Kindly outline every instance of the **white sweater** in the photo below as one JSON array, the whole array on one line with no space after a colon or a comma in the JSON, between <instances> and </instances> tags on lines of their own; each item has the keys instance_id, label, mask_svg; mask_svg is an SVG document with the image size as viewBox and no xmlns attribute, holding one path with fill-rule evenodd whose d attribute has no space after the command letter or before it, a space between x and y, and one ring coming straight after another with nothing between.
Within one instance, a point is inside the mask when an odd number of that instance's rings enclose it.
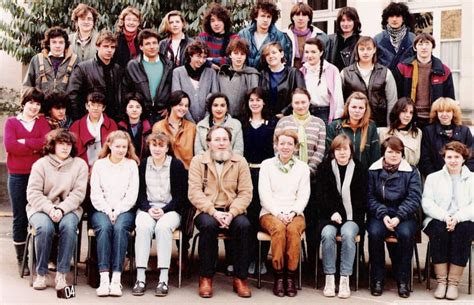
<instances>
[{"instance_id":1,"label":"white sweater","mask_svg":"<svg viewBox=\"0 0 474 305\"><path fill-rule=\"evenodd\" d=\"M302 216L303 212L308 202L310 194L310 173L309 166L296 158L294 165L288 173L283 173L275 164L277 161L277 156L263 161L260 168L258 189L262 208L260 213L260 217L270 213L275 216L281 213L285 214L293 211Z\"/></svg>"},{"instance_id":2,"label":"white sweater","mask_svg":"<svg viewBox=\"0 0 474 305\"><path fill-rule=\"evenodd\" d=\"M139 179L137 163L133 160L125 158L120 162L116 164L112 163L108 157L97 160L94 164L92 171L90 185L91 183L91 200L92 204L96 210L103 212L107 214L113 209L120 214L129 210L135 205L137 199L139 187Z\"/></svg>"},{"instance_id":3,"label":"white sweater","mask_svg":"<svg viewBox=\"0 0 474 305\"><path fill-rule=\"evenodd\" d=\"M446 217L450 216L448 212L448 208L452 198L452 184L451 177L445 165L441 170L427 176L424 187L422 202L422 207L426 217L423 224L425 228L432 219L436 219L440 221L445 221ZM474 221L474 175L465 165L462 167L460 189L457 203L458 207L458 211L452 216L458 220L458 222L469 221Z\"/></svg>"}]
</instances>

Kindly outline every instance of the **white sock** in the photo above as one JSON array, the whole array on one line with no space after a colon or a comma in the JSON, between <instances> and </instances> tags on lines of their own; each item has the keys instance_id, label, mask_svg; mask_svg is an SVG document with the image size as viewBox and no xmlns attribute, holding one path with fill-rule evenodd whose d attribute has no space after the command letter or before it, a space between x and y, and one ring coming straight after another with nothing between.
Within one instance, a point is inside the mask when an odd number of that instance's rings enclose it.
<instances>
[{"instance_id":1,"label":"white sock","mask_svg":"<svg viewBox=\"0 0 474 305\"><path fill-rule=\"evenodd\" d=\"M164 282L164 283L168 284L168 277L169 269L167 268L160 268L160 271L159 282Z\"/></svg>"},{"instance_id":2,"label":"white sock","mask_svg":"<svg viewBox=\"0 0 474 305\"><path fill-rule=\"evenodd\" d=\"M146 268L138 267L137 268L137 281L140 281L145 283L146 281L146 273L145 275Z\"/></svg>"},{"instance_id":3,"label":"white sock","mask_svg":"<svg viewBox=\"0 0 474 305\"><path fill-rule=\"evenodd\" d=\"M113 272L111 282L116 283L121 283L121 272Z\"/></svg>"},{"instance_id":4,"label":"white sock","mask_svg":"<svg viewBox=\"0 0 474 305\"><path fill-rule=\"evenodd\" d=\"M100 282L105 282L105 281L109 282L109 272L100 272Z\"/></svg>"}]
</instances>

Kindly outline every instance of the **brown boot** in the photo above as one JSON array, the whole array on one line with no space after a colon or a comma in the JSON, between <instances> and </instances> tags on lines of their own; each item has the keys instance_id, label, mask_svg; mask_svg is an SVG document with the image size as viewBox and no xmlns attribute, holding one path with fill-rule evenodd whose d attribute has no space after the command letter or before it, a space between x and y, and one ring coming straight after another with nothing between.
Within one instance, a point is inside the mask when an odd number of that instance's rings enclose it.
<instances>
[{"instance_id":1,"label":"brown boot","mask_svg":"<svg viewBox=\"0 0 474 305\"><path fill-rule=\"evenodd\" d=\"M451 263L449 267L448 282L448 286L446 294L446 298L450 300L456 300L458 297L458 285L461 277L463 273L464 267L452 264Z\"/></svg>"},{"instance_id":2,"label":"brown boot","mask_svg":"<svg viewBox=\"0 0 474 305\"><path fill-rule=\"evenodd\" d=\"M289 271L287 272L286 287L286 295L290 297L293 297L297 295L296 280L296 272L294 271Z\"/></svg>"},{"instance_id":3,"label":"brown boot","mask_svg":"<svg viewBox=\"0 0 474 305\"><path fill-rule=\"evenodd\" d=\"M204 277L200 276L199 279L199 296L203 298L208 298L212 297L213 292L212 285L212 277Z\"/></svg>"},{"instance_id":4,"label":"brown boot","mask_svg":"<svg viewBox=\"0 0 474 305\"><path fill-rule=\"evenodd\" d=\"M274 284L273 291L274 295L278 296L279 297L284 297L285 295L284 278L284 274L282 270L279 271L275 270L274 279Z\"/></svg>"},{"instance_id":5,"label":"brown boot","mask_svg":"<svg viewBox=\"0 0 474 305\"><path fill-rule=\"evenodd\" d=\"M251 297L251 291L247 283L246 279L244 279L234 278L233 283L233 289L238 295L240 297L246 298Z\"/></svg>"},{"instance_id":6,"label":"brown boot","mask_svg":"<svg viewBox=\"0 0 474 305\"><path fill-rule=\"evenodd\" d=\"M443 263L441 264L434 264L434 271L436 276L437 284L436 290L434 292L434 297L438 299L443 299L446 297L447 283L447 277L448 265L447 263Z\"/></svg>"}]
</instances>

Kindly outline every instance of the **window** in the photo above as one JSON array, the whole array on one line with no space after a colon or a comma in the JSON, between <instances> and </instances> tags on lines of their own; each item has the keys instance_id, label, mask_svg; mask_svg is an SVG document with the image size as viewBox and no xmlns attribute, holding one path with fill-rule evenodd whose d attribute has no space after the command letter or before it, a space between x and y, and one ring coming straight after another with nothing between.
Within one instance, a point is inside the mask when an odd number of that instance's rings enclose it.
<instances>
[{"instance_id":1,"label":"window","mask_svg":"<svg viewBox=\"0 0 474 305\"><path fill-rule=\"evenodd\" d=\"M327 33L330 34L335 32L335 23L338 11L341 8L347 6L347 0L309 0L308 3L314 10L313 19L313 25L317 27Z\"/></svg>"}]
</instances>

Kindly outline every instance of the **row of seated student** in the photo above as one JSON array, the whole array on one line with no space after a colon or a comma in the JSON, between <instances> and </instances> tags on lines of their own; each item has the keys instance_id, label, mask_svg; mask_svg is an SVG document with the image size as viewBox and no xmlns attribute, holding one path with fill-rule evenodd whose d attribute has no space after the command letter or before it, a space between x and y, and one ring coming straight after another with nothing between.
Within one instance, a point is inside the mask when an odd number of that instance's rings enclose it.
<instances>
[{"instance_id":1,"label":"row of seated student","mask_svg":"<svg viewBox=\"0 0 474 305\"><path fill-rule=\"evenodd\" d=\"M55 90L66 92L70 100L72 117L76 120L85 114L84 104L90 91L103 91L107 101L107 115L117 121L123 118L123 98L130 93L140 93L144 100L144 115L152 124L166 116L169 97L172 91L183 90L189 95L191 104L187 118L196 124L206 116L206 98L210 93L221 92L228 96L230 103L229 115L241 119L245 93L257 85L269 91L271 115L278 118L291 113L291 94L296 87L306 87L311 94L311 113L329 123L341 117L345 100L356 90L368 96L372 110L371 117L378 127L390 126L390 112L399 97L412 97L419 114L418 123L422 127L428 124L431 104L441 96L455 99L453 81L450 69L431 53L437 44L430 34L413 35L408 7L402 3L391 3L384 11L382 17L383 32L373 38L361 35L361 24L356 10L350 6L339 10L337 33L328 36L312 25L312 10L306 3L295 4L291 12L292 23L285 33L276 28L275 23L279 17L279 11L273 2L261 1L251 11L252 23L237 34L231 33L230 12L219 4L212 5L203 17L203 30L194 41L183 32L186 23L180 11L172 11L167 14L160 29L165 38L160 40L159 32L149 29L139 30L142 17L137 9L128 6L120 15L115 34L107 30L97 33L93 30L98 14L92 7L82 4L72 13L77 31L69 36L64 28L54 27L48 30L42 43L43 51L32 58L23 87L36 87L44 91Z\"/></svg>"},{"instance_id":2,"label":"row of seated student","mask_svg":"<svg viewBox=\"0 0 474 305\"><path fill-rule=\"evenodd\" d=\"M426 127L419 143L421 131L415 127L416 107L410 98L401 98L392 111L392 126L379 135L370 117L371 108L368 98L361 92L352 93L344 106L342 117L326 126L321 119L310 114L310 93L299 87L292 94L293 113L276 122L269 114L268 92L256 87L247 93L245 127L226 126L229 102L225 95L218 93L209 98L207 128L198 129L185 119L191 101L184 91L175 91L171 95L168 119L156 123L146 141L143 133L136 142L137 127L118 132L116 123L103 114L106 104L104 95L96 92L88 95L87 115L72 124L69 132L61 129L51 132L47 117L39 114L45 99L41 90L30 88L22 97L22 113L6 120L4 140L7 153L8 187L14 213L13 236L19 263L23 258L28 222L38 229L37 216L42 227L54 231L53 223L68 215L70 229L77 227L90 171L90 198L93 208L89 217L99 245L97 252L101 283L97 291L98 295L121 295L120 278L128 233L134 226L149 235L156 231L153 225L141 228L147 221L135 221L135 209L145 212L150 221L159 220L167 212L177 212L166 217L168 233L180 226L193 205L196 209L195 225L201 233L199 253L201 259L199 294L204 297L211 297L219 228L228 229L235 242L229 250L234 274L234 288L240 296L249 297L251 293L246 281L249 262L256 261L256 232L263 230L272 236L272 265L275 272L274 294L295 296L295 273L301 233L306 230L308 246L315 248L316 238L322 235L326 278L325 295L334 295L334 274L329 241L337 230L320 226L325 222L338 228L349 219L358 226L347 227L347 234L368 232L373 295L381 295L384 283L383 240L388 231L394 231L400 242L394 260L401 265L396 274L400 296L409 297L407 279L412 246L417 221L413 215L422 206L427 218L425 232L430 236L442 234L440 249L432 252L439 284L435 296L456 298L459 279L468 257L466 245L472 234L472 137L467 126L461 126L459 105L453 100L442 97L432 105L431 124ZM140 245L136 250L139 255L135 295L144 293L146 280L144 276L148 254ZM160 281L155 293L165 296L168 290L169 253L160 264ZM65 286L65 273L69 270L67 253L58 255L57 289ZM41 253L34 287L45 289L45 263L50 255ZM352 272L345 264L339 290L340 298L348 297L348 277ZM140 117L139 99L130 99L126 105L131 119ZM423 201L421 197L421 179L415 167L416 163L427 177ZM324 186L331 171L334 177L333 189ZM350 263L354 248L349 246L344 253ZM38 251L50 251L50 247L40 248L45 242L37 239ZM239 153L237 144L239 135L243 138L243 149ZM196 146L203 148L203 153L190 154ZM443 246L451 239L456 239L451 248ZM339 201L338 211L333 201L336 196ZM192 226L183 222L185 232L190 226L192 235ZM120 243L120 249L112 245L113 240ZM440 157L437 145L445 149ZM145 148L149 148L150 157L146 157ZM44 183L50 176L54 183ZM191 126L184 137L185 126ZM49 144L43 147L46 135ZM42 149L46 155L40 159ZM113 276L109 282L109 269Z\"/></svg>"}]
</instances>

